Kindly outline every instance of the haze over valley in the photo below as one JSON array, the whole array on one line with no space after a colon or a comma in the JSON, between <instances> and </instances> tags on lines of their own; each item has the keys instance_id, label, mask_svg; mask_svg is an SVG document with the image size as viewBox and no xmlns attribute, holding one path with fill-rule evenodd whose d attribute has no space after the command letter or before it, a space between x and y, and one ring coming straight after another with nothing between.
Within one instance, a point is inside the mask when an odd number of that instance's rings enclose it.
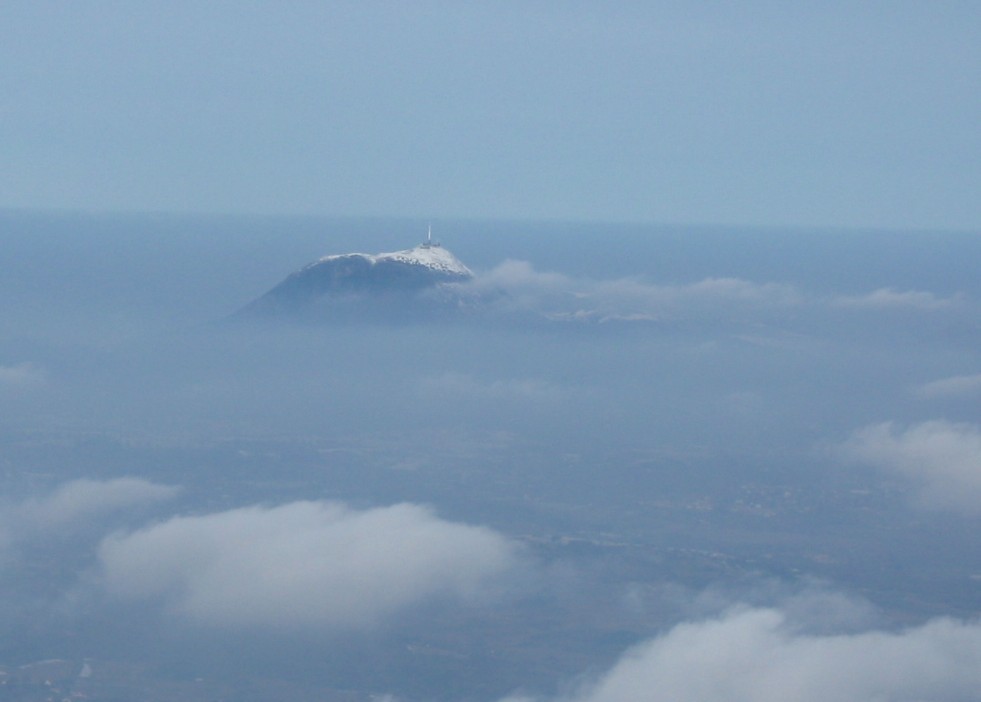
<instances>
[{"instance_id":1,"label":"haze over valley","mask_svg":"<svg viewBox=\"0 0 981 702\"><path fill-rule=\"evenodd\" d=\"M234 316L289 275L326 255L412 249L426 231L419 221L3 214L3 245L21 264L1 282L5 321L0 344L4 502L1 515L5 628L0 634L0 692L10 699L38 699L46 689L98 699L315 699L494 700L512 697L621 700L656 685L693 700L707 678L748 699L766 699L779 678L802 675L798 699L819 699L834 671L847 670L854 646L875 662L842 678L837 699L902 698L912 689L931 699L967 700L977 687L979 465L977 264L981 243L966 235L871 232L779 231L449 221L436 223L443 247L473 274L453 281L455 300L482 300L463 316L412 287L410 307L429 304L431 314L401 316L391 294L356 290L361 316ZM758 673L734 689L727 649ZM764 653L774 645L786 653L778 664Z\"/></svg>"}]
</instances>

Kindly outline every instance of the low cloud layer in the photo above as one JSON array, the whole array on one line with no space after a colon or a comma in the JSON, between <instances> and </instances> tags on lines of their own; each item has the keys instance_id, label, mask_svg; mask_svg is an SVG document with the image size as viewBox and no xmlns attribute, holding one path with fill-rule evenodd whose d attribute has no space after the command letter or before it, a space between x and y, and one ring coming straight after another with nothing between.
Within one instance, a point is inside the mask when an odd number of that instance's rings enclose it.
<instances>
[{"instance_id":1,"label":"low cloud layer","mask_svg":"<svg viewBox=\"0 0 981 702\"><path fill-rule=\"evenodd\" d=\"M734 277L707 278L696 282L679 284L655 284L636 278L605 280L578 279L559 273L537 271L529 262L509 260L478 277L470 286L477 290L507 292L506 296L498 300L499 305L512 311L533 311L554 319L609 321L617 320L628 321L712 317L720 314L777 312L806 306L844 310L936 311L952 307L963 301L963 296L942 297L927 291L881 288L862 295L827 297L806 294L793 285L771 282L762 283Z\"/></svg>"},{"instance_id":2,"label":"low cloud layer","mask_svg":"<svg viewBox=\"0 0 981 702\"><path fill-rule=\"evenodd\" d=\"M896 632L877 630L846 634L812 634L800 631L778 608L734 609L717 619L681 624L662 636L629 650L609 672L565 698L562 702L629 702L652 698L684 702L854 702L858 700L965 702L976 699L981 685L981 624L941 618L918 627ZM532 698L511 698L515 702Z\"/></svg>"},{"instance_id":3,"label":"low cloud layer","mask_svg":"<svg viewBox=\"0 0 981 702\"><path fill-rule=\"evenodd\" d=\"M928 508L950 510L969 515L981 515L981 431L976 425L938 420L917 424L904 429L897 428L893 423L876 424L860 430L845 444L845 452L851 458L903 476L915 484L917 503Z\"/></svg>"},{"instance_id":4,"label":"low cloud layer","mask_svg":"<svg viewBox=\"0 0 981 702\"><path fill-rule=\"evenodd\" d=\"M599 281L577 279L558 273L537 271L528 262L511 260L503 263L477 279L473 284L477 288L506 291L508 295L501 303L517 310L535 311L554 318L610 320L651 320L699 312L704 313L711 308L741 306L785 306L797 303L800 295L790 286L772 283L762 284L735 278L712 278L689 284L673 285L657 285L633 278Z\"/></svg>"},{"instance_id":5,"label":"low cloud layer","mask_svg":"<svg viewBox=\"0 0 981 702\"><path fill-rule=\"evenodd\" d=\"M110 595L129 600L157 600L170 610L200 624L351 629L370 626L408 606L439 596L466 598L479 594L492 578L502 574L514 563L514 546L490 529L443 521L427 509L409 503L357 512L338 503L297 502L276 507L249 507L201 516L175 517L163 523L105 539L99 550L103 586Z\"/></svg>"}]
</instances>

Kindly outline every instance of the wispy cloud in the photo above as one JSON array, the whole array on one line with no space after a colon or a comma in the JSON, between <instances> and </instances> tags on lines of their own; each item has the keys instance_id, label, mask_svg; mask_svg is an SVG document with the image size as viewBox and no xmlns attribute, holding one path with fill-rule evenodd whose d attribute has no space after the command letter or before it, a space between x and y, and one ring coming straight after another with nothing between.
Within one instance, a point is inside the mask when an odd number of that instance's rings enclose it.
<instances>
[{"instance_id":1,"label":"wispy cloud","mask_svg":"<svg viewBox=\"0 0 981 702\"><path fill-rule=\"evenodd\" d=\"M909 309L926 311L947 308L955 305L963 301L963 296L941 297L931 292L912 290L903 291L889 287L876 289L868 294L853 296L839 296L832 299L833 304L840 307L860 309Z\"/></svg>"},{"instance_id":2,"label":"wispy cloud","mask_svg":"<svg viewBox=\"0 0 981 702\"><path fill-rule=\"evenodd\" d=\"M915 485L917 502L925 507L948 510L971 515L981 514L981 430L975 425L937 420L925 422L901 430L890 422L868 426L856 432L844 446L845 454L854 459L903 476Z\"/></svg>"},{"instance_id":3,"label":"wispy cloud","mask_svg":"<svg viewBox=\"0 0 981 702\"><path fill-rule=\"evenodd\" d=\"M479 593L492 578L505 572L515 561L514 545L489 529L440 520L427 508L409 504L359 511L338 503L297 502L275 507L255 506L200 516L183 516L134 532L108 536L99 549L103 588L111 595L128 600L158 600L175 613L201 624L346 629L370 626L411 605L436 596L466 598Z\"/></svg>"},{"instance_id":4,"label":"wispy cloud","mask_svg":"<svg viewBox=\"0 0 981 702\"><path fill-rule=\"evenodd\" d=\"M105 481L82 479L62 484L46 497L29 499L4 511L7 521L16 523L16 530L46 530L60 528L84 522L112 512L171 499L178 494L180 488L155 483L139 478L124 477Z\"/></svg>"},{"instance_id":5,"label":"wispy cloud","mask_svg":"<svg viewBox=\"0 0 981 702\"><path fill-rule=\"evenodd\" d=\"M571 277L560 273L538 271L528 262L510 260L477 277L467 285L477 292L504 292L495 300L499 308L511 311L533 312L552 319L574 321L642 321L731 317L745 318L782 312L806 310L933 311L956 307L966 301L963 295L944 297L928 291L880 288L865 294L828 296L807 293L790 284L725 277L711 278L685 283L661 284L637 278L598 280Z\"/></svg>"},{"instance_id":6,"label":"wispy cloud","mask_svg":"<svg viewBox=\"0 0 981 702\"><path fill-rule=\"evenodd\" d=\"M37 385L42 384L47 380L47 374L44 369L31 362L24 362L12 365L0 365L0 387L20 387Z\"/></svg>"},{"instance_id":7,"label":"wispy cloud","mask_svg":"<svg viewBox=\"0 0 981 702\"><path fill-rule=\"evenodd\" d=\"M558 273L538 271L525 261L507 261L476 279L471 285L476 289L504 291L507 295L499 300L500 306L514 310L533 311L555 319L626 320L653 320L661 318L704 314L719 310L747 307L784 307L798 304L802 298L792 286L775 283L761 283L733 278L711 278L686 284L661 285L634 278L607 280L578 279Z\"/></svg>"},{"instance_id":8,"label":"wispy cloud","mask_svg":"<svg viewBox=\"0 0 981 702\"><path fill-rule=\"evenodd\" d=\"M975 374L950 377L922 384L917 389L918 394L928 398L975 395L981 393L981 374Z\"/></svg>"}]
</instances>

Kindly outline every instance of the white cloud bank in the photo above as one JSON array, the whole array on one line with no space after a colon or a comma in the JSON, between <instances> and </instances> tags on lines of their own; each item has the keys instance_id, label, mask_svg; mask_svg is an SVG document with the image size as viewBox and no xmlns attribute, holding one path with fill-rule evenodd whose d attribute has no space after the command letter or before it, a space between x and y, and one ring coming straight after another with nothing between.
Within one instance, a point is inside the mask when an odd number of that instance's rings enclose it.
<instances>
[{"instance_id":1,"label":"white cloud bank","mask_svg":"<svg viewBox=\"0 0 981 702\"><path fill-rule=\"evenodd\" d=\"M969 515L981 515L981 430L975 425L937 420L914 425L904 430L897 429L892 423L875 424L857 431L844 447L847 455L856 460L905 476L916 485L918 502L924 507L949 510Z\"/></svg>"},{"instance_id":2,"label":"white cloud bank","mask_svg":"<svg viewBox=\"0 0 981 702\"><path fill-rule=\"evenodd\" d=\"M132 600L158 600L174 612L202 624L255 626L310 626L345 629L369 626L408 606L435 596L467 597L478 594L490 579L505 572L515 561L514 546L490 529L443 521L424 508L409 503L357 512L338 503L297 502L277 507L254 506L201 516L175 517L163 523L105 539L99 550L103 586L110 595Z\"/></svg>"},{"instance_id":3,"label":"white cloud bank","mask_svg":"<svg viewBox=\"0 0 981 702\"><path fill-rule=\"evenodd\" d=\"M817 635L804 633L791 624L784 613L774 608L735 609L717 619L679 625L664 635L628 651L613 668L596 681L563 698L561 702L635 702L639 700L661 700L673 702L907 702L930 700L934 702L967 702L977 700L981 684L981 623L939 619L899 632L874 631L846 634Z\"/></svg>"}]
</instances>

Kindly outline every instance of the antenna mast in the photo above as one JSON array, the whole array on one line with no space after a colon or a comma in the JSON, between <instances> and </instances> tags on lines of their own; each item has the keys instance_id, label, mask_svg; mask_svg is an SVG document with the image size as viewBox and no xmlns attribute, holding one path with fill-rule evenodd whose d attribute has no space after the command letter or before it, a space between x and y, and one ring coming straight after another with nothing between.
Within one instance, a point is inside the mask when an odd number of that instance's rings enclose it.
<instances>
[{"instance_id":1,"label":"antenna mast","mask_svg":"<svg viewBox=\"0 0 981 702\"><path fill-rule=\"evenodd\" d=\"M439 242L433 242L432 237L432 227L431 222L428 224L427 238L421 245L422 248L432 248L441 246Z\"/></svg>"}]
</instances>

